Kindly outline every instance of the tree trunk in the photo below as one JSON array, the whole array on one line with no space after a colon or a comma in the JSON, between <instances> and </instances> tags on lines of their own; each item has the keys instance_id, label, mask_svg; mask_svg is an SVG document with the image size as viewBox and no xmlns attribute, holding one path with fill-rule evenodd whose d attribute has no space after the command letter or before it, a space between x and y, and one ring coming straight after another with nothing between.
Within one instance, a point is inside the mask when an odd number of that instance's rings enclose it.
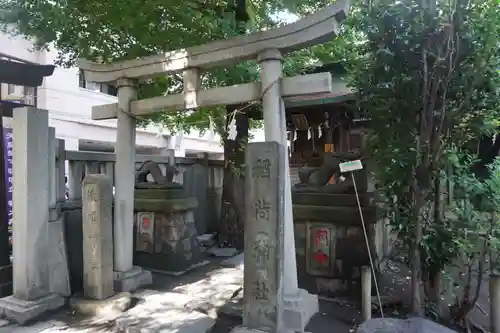
<instances>
[{"instance_id":1,"label":"tree trunk","mask_svg":"<svg viewBox=\"0 0 500 333\"><path fill-rule=\"evenodd\" d=\"M235 117L236 121L237 135L235 140L224 139L224 155L225 161L222 200L221 219L221 227L219 232L218 241L219 245L223 247L234 247L241 251L244 247L244 228L245 208L244 169L246 145L248 141L249 127L248 116L244 113L237 112ZM228 113L227 122L229 123L232 118L231 113L235 108L227 108Z\"/></svg>"},{"instance_id":2,"label":"tree trunk","mask_svg":"<svg viewBox=\"0 0 500 333\"><path fill-rule=\"evenodd\" d=\"M219 246L226 247L233 247L239 250L244 250L244 229L245 207L245 188L244 169L246 146L248 142L249 128L249 121L247 113L237 112L238 107L232 106L227 106L226 128L233 118L233 112L235 112L236 127L237 133L235 140L230 140L226 137L224 141L224 161L225 159L221 214L221 226L218 237ZM246 32L246 23L249 19L246 0L236 0L232 3L235 16L235 23L238 33L243 36Z\"/></svg>"},{"instance_id":3,"label":"tree trunk","mask_svg":"<svg viewBox=\"0 0 500 333\"><path fill-rule=\"evenodd\" d=\"M412 245L410 253L411 261L411 268L412 272L411 279L411 312L413 315L420 316L422 308L421 301L420 279L421 267L420 242L422 235L422 226L418 217L417 216L414 234L415 235L415 239Z\"/></svg>"},{"instance_id":4,"label":"tree trunk","mask_svg":"<svg viewBox=\"0 0 500 333\"><path fill-rule=\"evenodd\" d=\"M430 177L429 169L422 166L416 167L416 175L414 185L414 196L415 200L414 213L414 238L410 250L410 264L412 273L411 278L411 314L418 316L422 315L421 284L422 272L421 251L420 247L423 235L423 220L425 217L426 203L425 199L428 192Z\"/></svg>"}]
</instances>

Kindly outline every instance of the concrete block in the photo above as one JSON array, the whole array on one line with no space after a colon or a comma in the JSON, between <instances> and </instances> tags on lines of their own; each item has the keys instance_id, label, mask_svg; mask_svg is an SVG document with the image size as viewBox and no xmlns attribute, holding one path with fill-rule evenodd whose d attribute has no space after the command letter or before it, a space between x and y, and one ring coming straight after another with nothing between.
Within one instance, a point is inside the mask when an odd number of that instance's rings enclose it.
<instances>
[{"instance_id":1,"label":"concrete block","mask_svg":"<svg viewBox=\"0 0 500 333\"><path fill-rule=\"evenodd\" d=\"M136 290L142 287L152 284L152 275L150 271L144 270L141 267L135 266L128 272L114 272L114 290L118 292L131 292Z\"/></svg>"},{"instance_id":2,"label":"concrete block","mask_svg":"<svg viewBox=\"0 0 500 333\"><path fill-rule=\"evenodd\" d=\"M1 315L8 319L22 325L31 320L35 319L45 312L56 310L64 305L65 299L56 294L52 293L32 301L27 301L21 300L12 296L0 299L0 315Z\"/></svg>"},{"instance_id":3,"label":"concrete block","mask_svg":"<svg viewBox=\"0 0 500 333\"><path fill-rule=\"evenodd\" d=\"M287 295L284 296L284 306L283 321L286 328L296 332L305 332L305 328L314 314L319 312L319 304L317 295L308 293L306 290L298 289L299 293L295 297Z\"/></svg>"}]
</instances>

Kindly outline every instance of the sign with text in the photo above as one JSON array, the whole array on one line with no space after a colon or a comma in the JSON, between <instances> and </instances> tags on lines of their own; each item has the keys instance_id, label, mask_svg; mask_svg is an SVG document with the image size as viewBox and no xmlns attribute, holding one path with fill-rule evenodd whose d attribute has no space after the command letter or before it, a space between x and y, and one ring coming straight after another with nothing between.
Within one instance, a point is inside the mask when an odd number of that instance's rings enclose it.
<instances>
[{"instance_id":1,"label":"sign with text","mask_svg":"<svg viewBox=\"0 0 500 333\"><path fill-rule=\"evenodd\" d=\"M4 140L4 158L5 182L7 189L7 193L6 197L7 201L7 205L8 223L10 227L12 225L13 207L12 197L13 191L13 144L12 128L3 128Z\"/></svg>"},{"instance_id":2,"label":"sign with text","mask_svg":"<svg viewBox=\"0 0 500 333\"><path fill-rule=\"evenodd\" d=\"M286 148L276 142L249 143L246 158L246 195L245 199L246 211L244 234L245 240L244 263L244 278L243 325L250 328L265 329L275 332L281 327L282 301L282 276L283 272L284 236L283 230L284 222L284 197Z\"/></svg>"},{"instance_id":3,"label":"sign with text","mask_svg":"<svg viewBox=\"0 0 500 333\"><path fill-rule=\"evenodd\" d=\"M113 276L113 254L112 205L113 197L111 180L104 174L87 174L82 183L82 221L83 243L83 282L84 296L93 299L101 300L109 297L114 294Z\"/></svg>"},{"instance_id":4,"label":"sign with text","mask_svg":"<svg viewBox=\"0 0 500 333\"><path fill-rule=\"evenodd\" d=\"M342 173L355 171L363 169L363 166L361 160L353 160L355 161L350 161L342 163L339 164L340 172Z\"/></svg>"}]
</instances>

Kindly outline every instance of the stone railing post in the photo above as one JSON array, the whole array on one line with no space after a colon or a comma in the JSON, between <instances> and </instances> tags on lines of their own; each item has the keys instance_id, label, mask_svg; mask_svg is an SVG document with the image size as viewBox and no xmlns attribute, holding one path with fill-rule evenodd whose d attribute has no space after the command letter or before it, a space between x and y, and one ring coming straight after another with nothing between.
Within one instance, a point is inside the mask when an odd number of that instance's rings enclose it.
<instances>
[{"instance_id":1,"label":"stone railing post","mask_svg":"<svg viewBox=\"0 0 500 333\"><path fill-rule=\"evenodd\" d=\"M63 140L56 139L56 135L55 128L50 127L49 130L49 195L48 254L49 280L50 291L64 297L69 297L71 294L70 286L66 244L64 228L64 216L62 210L62 204L65 200L64 171L65 146Z\"/></svg>"},{"instance_id":2,"label":"stone railing post","mask_svg":"<svg viewBox=\"0 0 500 333\"><path fill-rule=\"evenodd\" d=\"M114 217L113 230L115 285L115 290L120 291L131 291L136 289L142 285L146 285L152 283L152 277L150 272L144 271L139 267L133 267L133 232L134 210L135 164L136 122L135 118L130 114L130 103L137 98L136 83L134 80L126 79L117 80L118 94L117 137L115 149L116 158L115 171L115 178L118 180L115 185Z\"/></svg>"},{"instance_id":3,"label":"stone railing post","mask_svg":"<svg viewBox=\"0 0 500 333\"><path fill-rule=\"evenodd\" d=\"M283 320L286 328L297 332L304 332L306 326L312 316L319 311L318 297L298 288L296 259L292 204L289 159L286 157L284 169L281 174L285 182L284 203L284 245L286 250L284 256L284 275L283 279L284 311ZM262 52L257 59L261 69L261 82L265 140L278 142L287 149L286 123L285 108L282 96L281 82L282 76L282 55L278 49L270 49Z\"/></svg>"},{"instance_id":4,"label":"stone railing post","mask_svg":"<svg viewBox=\"0 0 500 333\"><path fill-rule=\"evenodd\" d=\"M13 283L14 295L0 300L0 313L10 319L22 324L40 315L44 312L56 309L64 305L64 299L58 295L50 293L48 261L50 244L48 231L49 211L49 138L48 111L25 107L14 110L13 122L13 226L13 254L14 258L13 273Z\"/></svg>"},{"instance_id":5,"label":"stone railing post","mask_svg":"<svg viewBox=\"0 0 500 333\"><path fill-rule=\"evenodd\" d=\"M56 193L56 197L58 203L66 201L66 186L65 179L66 175L65 152L65 139L57 139L56 156L56 189L57 187Z\"/></svg>"},{"instance_id":6,"label":"stone railing post","mask_svg":"<svg viewBox=\"0 0 500 333\"><path fill-rule=\"evenodd\" d=\"M80 161L69 161L68 166L68 184L69 200L80 200L82 193L81 187L81 183L83 179L84 171L84 163Z\"/></svg>"}]
</instances>

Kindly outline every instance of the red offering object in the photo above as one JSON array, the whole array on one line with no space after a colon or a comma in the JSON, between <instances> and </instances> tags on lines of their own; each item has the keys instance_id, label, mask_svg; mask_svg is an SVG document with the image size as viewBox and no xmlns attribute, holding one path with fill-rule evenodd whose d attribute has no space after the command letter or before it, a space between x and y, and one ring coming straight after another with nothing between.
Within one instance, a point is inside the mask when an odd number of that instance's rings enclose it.
<instances>
[{"instance_id":1,"label":"red offering object","mask_svg":"<svg viewBox=\"0 0 500 333\"><path fill-rule=\"evenodd\" d=\"M320 275L327 276L333 274L332 257L332 227L319 223L309 224L309 234L308 236L309 240L307 245L308 249L306 255L306 259L307 265L306 270L308 274L320 276Z\"/></svg>"},{"instance_id":2,"label":"red offering object","mask_svg":"<svg viewBox=\"0 0 500 333\"><path fill-rule=\"evenodd\" d=\"M148 229L150 225L150 221L151 222L149 218L143 218L142 225L144 229Z\"/></svg>"},{"instance_id":3,"label":"red offering object","mask_svg":"<svg viewBox=\"0 0 500 333\"><path fill-rule=\"evenodd\" d=\"M320 250L314 254L314 259L319 263L317 264L323 265L328 260L328 256Z\"/></svg>"}]
</instances>

